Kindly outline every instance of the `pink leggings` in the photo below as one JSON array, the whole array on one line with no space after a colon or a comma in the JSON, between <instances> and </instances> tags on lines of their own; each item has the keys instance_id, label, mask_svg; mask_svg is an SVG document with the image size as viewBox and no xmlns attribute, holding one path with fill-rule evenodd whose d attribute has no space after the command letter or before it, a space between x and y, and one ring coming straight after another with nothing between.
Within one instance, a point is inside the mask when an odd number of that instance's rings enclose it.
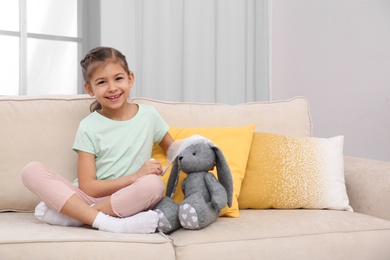
<instances>
[{"instance_id":1,"label":"pink leggings","mask_svg":"<svg viewBox=\"0 0 390 260\"><path fill-rule=\"evenodd\" d=\"M108 197L96 198L89 196L72 183L43 164L38 162L31 162L25 166L21 174L23 183L27 188L41 199L50 208L59 212L70 197L76 194L89 205L95 204ZM151 174L141 177L133 184L119 190L111 195L111 206L114 212L120 217L127 217L146 210L152 209L161 199L165 188L163 182L159 176Z\"/></svg>"}]
</instances>

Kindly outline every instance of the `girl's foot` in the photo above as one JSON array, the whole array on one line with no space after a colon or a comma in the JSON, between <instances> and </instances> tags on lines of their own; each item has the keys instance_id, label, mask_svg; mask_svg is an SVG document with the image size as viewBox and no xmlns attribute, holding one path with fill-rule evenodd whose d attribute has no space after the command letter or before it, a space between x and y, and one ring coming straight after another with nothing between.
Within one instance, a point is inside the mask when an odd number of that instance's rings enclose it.
<instances>
[{"instance_id":1,"label":"girl's foot","mask_svg":"<svg viewBox=\"0 0 390 260\"><path fill-rule=\"evenodd\" d=\"M52 225L67 226L72 226L79 227L85 224L77 220L67 216L48 207L47 206L44 202L41 202L36 206L34 214L36 218L42 221Z\"/></svg>"},{"instance_id":2,"label":"girl's foot","mask_svg":"<svg viewBox=\"0 0 390 260\"><path fill-rule=\"evenodd\" d=\"M92 226L102 231L105 231L117 233L127 233L140 234L155 233L159 220L158 213L150 210L146 212L141 212L135 215L129 217L121 218L113 217L105 214L101 212L99 212Z\"/></svg>"}]
</instances>

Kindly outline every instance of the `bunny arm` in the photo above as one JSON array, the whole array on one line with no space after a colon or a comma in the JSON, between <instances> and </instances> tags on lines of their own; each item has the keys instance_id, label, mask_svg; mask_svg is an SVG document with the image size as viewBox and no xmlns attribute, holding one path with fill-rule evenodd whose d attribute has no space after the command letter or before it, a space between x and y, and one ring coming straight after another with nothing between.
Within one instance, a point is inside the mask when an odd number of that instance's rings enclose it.
<instances>
[{"instance_id":1,"label":"bunny arm","mask_svg":"<svg viewBox=\"0 0 390 260\"><path fill-rule=\"evenodd\" d=\"M205 176L205 182L208 189L210 193L212 206L221 210L222 209L227 205L227 193L225 189L212 173L208 172Z\"/></svg>"}]
</instances>

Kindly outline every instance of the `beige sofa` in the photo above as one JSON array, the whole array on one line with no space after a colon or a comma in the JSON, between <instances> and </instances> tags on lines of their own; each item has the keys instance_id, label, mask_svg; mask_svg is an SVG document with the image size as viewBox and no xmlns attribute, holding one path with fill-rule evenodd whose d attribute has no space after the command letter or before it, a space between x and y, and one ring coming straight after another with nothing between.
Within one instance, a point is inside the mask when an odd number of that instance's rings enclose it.
<instances>
[{"instance_id":1,"label":"beige sofa","mask_svg":"<svg viewBox=\"0 0 390 260\"><path fill-rule=\"evenodd\" d=\"M390 259L390 163L359 158L345 157L345 180L350 204L355 212L339 210L279 209L240 209L238 218L221 217L209 227L199 231L179 230L167 236L159 233L142 235L106 233L85 227L80 228L52 226L36 220L32 212L39 200L21 184L20 171L25 164L31 161L39 161L47 164L70 180L76 176L76 155L71 148L79 121L89 113L88 108L92 98L84 96L63 97L35 97L0 98L0 162L1 170L0 195L0 259L272 259ZM219 104L171 103L136 98L133 102L150 104L156 107L168 124L177 127L232 126L256 124L256 131L295 136L309 136L313 133L308 102L303 98L298 97L287 101L251 103L233 106Z\"/></svg>"}]
</instances>

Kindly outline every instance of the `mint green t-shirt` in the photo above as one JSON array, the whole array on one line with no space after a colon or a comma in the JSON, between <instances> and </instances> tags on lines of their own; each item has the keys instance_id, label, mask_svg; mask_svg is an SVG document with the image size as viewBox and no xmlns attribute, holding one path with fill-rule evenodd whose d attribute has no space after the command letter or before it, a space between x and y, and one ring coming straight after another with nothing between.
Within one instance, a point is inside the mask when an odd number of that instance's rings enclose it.
<instances>
[{"instance_id":1,"label":"mint green t-shirt","mask_svg":"<svg viewBox=\"0 0 390 260\"><path fill-rule=\"evenodd\" d=\"M153 106L139 104L139 109L136 115L132 119L125 121L115 121L103 116L95 111L81 121L76 135L73 150L87 152L95 155L96 169L96 176L98 180L103 180L114 179L123 176L129 175L137 171L145 162L151 158L152 150L154 144L159 143L168 131L169 127ZM78 186L78 178L73 182Z\"/></svg>"}]
</instances>

